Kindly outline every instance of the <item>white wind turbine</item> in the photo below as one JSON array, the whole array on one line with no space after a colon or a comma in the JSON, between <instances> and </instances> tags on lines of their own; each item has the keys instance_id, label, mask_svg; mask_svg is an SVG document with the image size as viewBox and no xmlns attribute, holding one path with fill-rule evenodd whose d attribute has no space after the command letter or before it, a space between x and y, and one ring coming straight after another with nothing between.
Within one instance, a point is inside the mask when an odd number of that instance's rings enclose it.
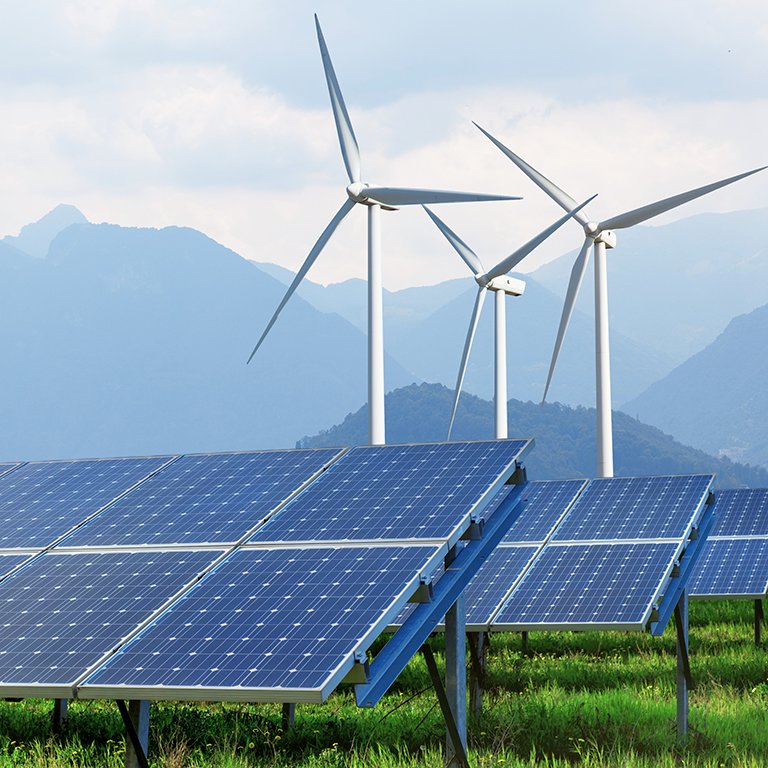
<instances>
[{"instance_id":1,"label":"white wind turbine","mask_svg":"<svg viewBox=\"0 0 768 768\"><path fill-rule=\"evenodd\" d=\"M584 213L573 216L584 229L585 239L572 269L542 403L546 397L563 340L588 261L590 247L595 246L595 326L596 350L596 392L598 477L613 477L613 458L607 289L606 249L615 248L616 238L613 230L629 228L764 169L761 167L618 215L600 222L591 221ZM570 210L576 205L573 199L478 125L475 124L494 144L538 186L565 210Z\"/></svg>"},{"instance_id":2,"label":"white wind turbine","mask_svg":"<svg viewBox=\"0 0 768 768\"><path fill-rule=\"evenodd\" d=\"M506 277L507 273L570 218L575 216L595 195L575 208L486 272L475 252L435 214L424 205L424 209L474 274L474 278L479 287L465 343L457 379L447 438L449 441L474 336L487 290L495 292L494 378L495 439L508 438L507 404L505 295L520 296L524 292L525 283L518 279Z\"/></svg>"},{"instance_id":3,"label":"white wind turbine","mask_svg":"<svg viewBox=\"0 0 768 768\"><path fill-rule=\"evenodd\" d=\"M517 197L419 189L371 186L361 180L361 163L359 149L316 14L316 29L341 150L350 183L346 188L348 198L322 233L295 277L247 361L252 359L276 321L280 313L340 223L356 204L368 206L368 404L369 444L374 445L385 444L383 326L380 235L380 209L395 210L397 206L431 203L510 200L521 199Z\"/></svg>"}]
</instances>

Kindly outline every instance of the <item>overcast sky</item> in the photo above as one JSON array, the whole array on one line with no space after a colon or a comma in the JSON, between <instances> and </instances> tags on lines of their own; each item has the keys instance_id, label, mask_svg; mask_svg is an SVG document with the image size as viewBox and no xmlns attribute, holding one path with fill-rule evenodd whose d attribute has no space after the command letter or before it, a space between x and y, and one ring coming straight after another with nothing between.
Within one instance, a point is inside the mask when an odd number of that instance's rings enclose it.
<instances>
[{"instance_id":1,"label":"overcast sky","mask_svg":"<svg viewBox=\"0 0 768 768\"><path fill-rule=\"evenodd\" d=\"M361 149L364 180L373 183L524 195L522 202L439 206L438 214L477 250L487 269L561 214L560 210L470 124L474 119L578 200L600 193L587 210L596 220L768 163L768 4L763 0L528 0L390 0L386 3L288 0L0 0L0 189L4 201L0 235L12 234L60 203L74 204L92 221L134 226L193 226L246 257L296 269L345 198L346 177L333 124L312 15L318 13ZM383 214L384 282L390 289L432 283L466 274L466 269L420 208ZM346 219L308 277L324 283L365 276L365 213L361 207ZM768 207L768 171L657 219L659 224L696 213ZM577 224L571 224L527 266L533 267L581 244Z\"/></svg>"}]
</instances>

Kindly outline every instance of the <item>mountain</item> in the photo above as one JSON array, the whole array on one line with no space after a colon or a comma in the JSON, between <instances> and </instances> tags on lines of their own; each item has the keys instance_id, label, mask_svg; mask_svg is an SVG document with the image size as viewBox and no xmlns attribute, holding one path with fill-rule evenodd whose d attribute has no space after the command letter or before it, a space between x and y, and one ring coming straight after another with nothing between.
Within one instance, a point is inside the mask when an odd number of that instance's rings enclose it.
<instances>
[{"instance_id":1,"label":"mountain","mask_svg":"<svg viewBox=\"0 0 768 768\"><path fill-rule=\"evenodd\" d=\"M678 439L712 453L725 455L741 461L768 466L768 326L768 304L746 314L734 318L716 340L623 407L627 411L673 435Z\"/></svg>"},{"instance_id":2,"label":"mountain","mask_svg":"<svg viewBox=\"0 0 768 768\"><path fill-rule=\"evenodd\" d=\"M678 365L714 340L734 317L762 306L765 302L765 287L768 283L768 208L720 214L700 214L662 226L638 226L617 232L617 248L608 252L608 292L611 329L672 357ZM531 277L560 296L564 297L576 250L530 273ZM590 316L594 316L593 280L591 267L585 276L576 306ZM574 244L582 239L574 233Z\"/></svg>"},{"instance_id":3,"label":"mountain","mask_svg":"<svg viewBox=\"0 0 768 768\"><path fill-rule=\"evenodd\" d=\"M596 463L595 409L581 408L572 409L558 403L546 404L543 408L534 403L509 400L509 434L513 437L534 437L537 444L526 460L529 479L594 478ZM641 423L624 413L614 411L615 476L638 476L716 472L715 487L768 487L768 471L761 467L752 467L732 462L727 458L717 458L679 443L655 428ZM444 441L452 403L452 393L448 388L433 384L414 384L388 393L386 400L387 441L396 443ZM486 439L493 435L493 404L473 396L463 396L458 409L453 434L455 440ZM303 437L296 447L315 447L365 444L367 437L367 411L366 406L346 417L342 423L311 437Z\"/></svg>"},{"instance_id":4,"label":"mountain","mask_svg":"<svg viewBox=\"0 0 768 768\"><path fill-rule=\"evenodd\" d=\"M0 320L5 331L0 340L4 376L0 379L0 461L272 448L293 445L300 435L330 425L366 401L367 344L364 334L337 315L322 314L298 297L288 306L250 366L245 361L283 293L283 286L236 254L195 230L173 227L158 230L123 228L114 225L72 224L55 236L44 260L0 249ZM386 365L389 389L412 382L415 378L389 358Z\"/></svg>"},{"instance_id":5,"label":"mountain","mask_svg":"<svg viewBox=\"0 0 768 768\"><path fill-rule=\"evenodd\" d=\"M23 226L18 236L5 236L2 242L36 258L45 258L51 241L62 231L72 224L89 223L86 218L75 206L60 204L36 222Z\"/></svg>"},{"instance_id":6,"label":"mountain","mask_svg":"<svg viewBox=\"0 0 768 768\"><path fill-rule=\"evenodd\" d=\"M402 366L424 380L454 386L477 288L470 276L434 285L384 293L385 348ZM560 299L526 275L514 275L527 281L523 297L507 299L508 377L509 392L522 400L542 398L562 305ZM551 398L572 405L595 403L593 322L586 316L576 311L569 327L568 342L564 345L550 392ZM615 404L635 396L671 370L674 364L671 358L645 344L633 341L612 330L611 341L613 382L612 395ZM365 331L367 327L367 290L365 281L357 279L324 287L304 279L296 292L322 312L336 312ZM493 397L493 302L487 300L476 335L464 384L465 391L487 398ZM288 285L295 274L280 267L259 264L262 268Z\"/></svg>"}]
</instances>

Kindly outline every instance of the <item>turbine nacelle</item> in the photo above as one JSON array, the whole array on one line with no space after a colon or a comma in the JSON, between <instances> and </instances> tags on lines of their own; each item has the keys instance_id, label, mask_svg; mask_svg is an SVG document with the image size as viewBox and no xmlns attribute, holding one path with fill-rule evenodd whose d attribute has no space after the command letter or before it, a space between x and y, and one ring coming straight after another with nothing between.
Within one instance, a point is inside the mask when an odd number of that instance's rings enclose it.
<instances>
[{"instance_id":1,"label":"turbine nacelle","mask_svg":"<svg viewBox=\"0 0 768 768\"><path fill-rule=\"evenodd\" d=\"M603 243L607 249L611 249L615 247L616 243L616 237L614 232L610 230L602 230L600 223L592 221L588 221L584 226L585 237L592 239L595 242Z\"/></svg>"},{"instance_id":2,"label":"turbine nacelle","mask_svg":"<svg viewBox=\"0 0 768 768\"><path fill-rule=\"evenodd\" d=\"M479 286L494 291L501 291L508 295L517 296L521 296L524 292L526 284L521 280L504 275L492 278L489 278L487 274L483 273L475 276L475 280Z\"/></svg>"}]
</instances>

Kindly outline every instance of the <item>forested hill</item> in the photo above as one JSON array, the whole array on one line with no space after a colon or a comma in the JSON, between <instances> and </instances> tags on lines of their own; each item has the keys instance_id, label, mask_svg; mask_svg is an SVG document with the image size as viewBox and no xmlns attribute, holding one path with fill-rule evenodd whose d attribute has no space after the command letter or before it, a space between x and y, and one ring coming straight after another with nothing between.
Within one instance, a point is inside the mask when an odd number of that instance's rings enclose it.
<instances>
[{"instance_id":1,"label":"forested hill","mask_svg":"<svg viewBox=\"0 0 768 768\"><path fill-rule=\"evenodd\" d=\"M558 403L541 405L512 399L508 403L510 437L534 437L537 445L525 461L530 479L560 479L595 476L596 462L595 410L581 407L573 409ZM643 424L622 412L613 411L615 476L635 476L716 472L715 487L768 487L768 471L718 458L679 443L656 428ZM414 384L390 392L386 398L386 434L388 443L430 442L445 440L453 397L452 391L439 384ZM452 435L455 440L483 439L493 436L493 403L462 392ZM303 437L296 447L351 446L367 443L367 405L356 412L348 415L342 423L311 437Z\"/></svg>"}]
</instances>

